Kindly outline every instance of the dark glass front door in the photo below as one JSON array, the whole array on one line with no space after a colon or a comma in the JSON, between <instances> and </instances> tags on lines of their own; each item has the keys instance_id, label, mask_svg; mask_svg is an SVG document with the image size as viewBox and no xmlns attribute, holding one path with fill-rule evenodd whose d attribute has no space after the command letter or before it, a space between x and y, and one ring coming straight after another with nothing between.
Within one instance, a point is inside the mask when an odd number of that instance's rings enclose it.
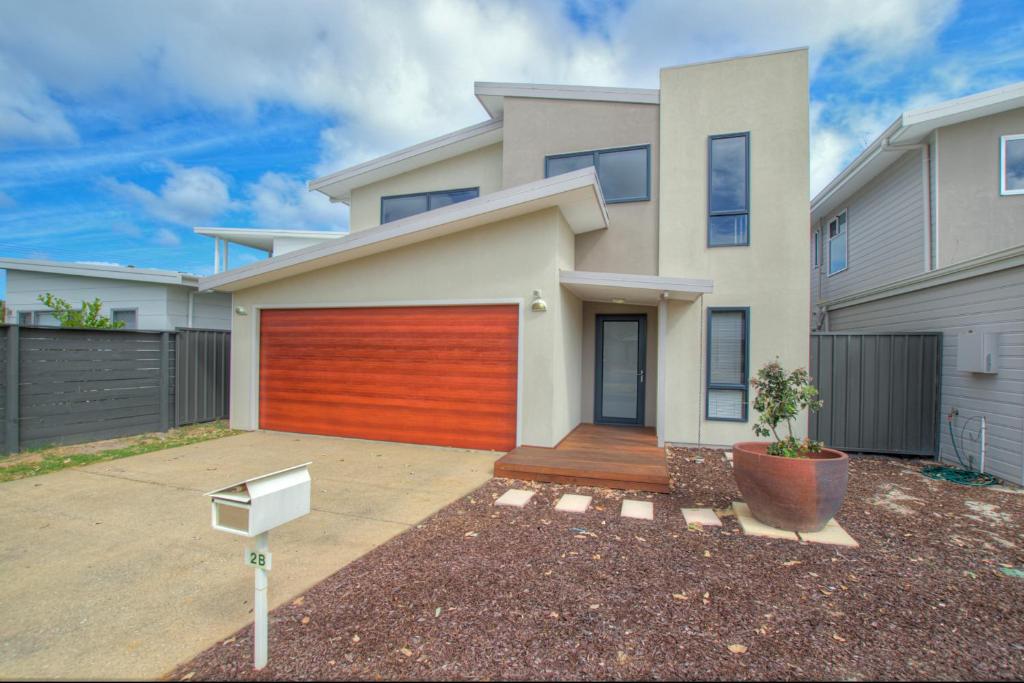
<instances>
[{"instance_id":1,"label":"dark glass front door","mask_svg":"<svg viewBox=\"0 0 1024 683\"><path fill-rule=\"evenodd\" d=\"M643 425L644 421L646 315L598 315L596 325L595 412L595 423Z\"/></svg>"}]
</instances>

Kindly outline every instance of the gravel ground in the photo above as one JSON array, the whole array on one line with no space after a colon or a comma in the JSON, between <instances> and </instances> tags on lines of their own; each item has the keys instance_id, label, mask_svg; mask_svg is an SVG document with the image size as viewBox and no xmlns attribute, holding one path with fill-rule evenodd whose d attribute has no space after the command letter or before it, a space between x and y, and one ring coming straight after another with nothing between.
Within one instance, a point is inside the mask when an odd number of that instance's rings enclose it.
<instances>
[{"instance_id":1,"label":"gravel ground","mask_svg":"<svg viewBox=\"0 0 1024 683\"><path fill-rule=\"evenodd\" d=\"M971 488L923 478L918 471L924 463L877 457L852 458L849 493L837 520L862 544L854 549L743 536L734 517L726 517L722 529L687 529L680 507L726 507L739 496L720 451L704 451L705 461L697 462L693 451L678 449L670 457L675 493L630 495L654 501L655 522L619 519L620 491L495 480L348 566L271 615L269 667L257 674L251 668L251 626L168 674L173 679L815 679L1024 679L1024 580L1001 573L1001 567L1024 567L1024 494ZM584 516L556 513L552 505L565 491L594 495L594 506ZM537 495L525 509L495 508L491 502L510 486L535 488Z\"/></svg>"}]
</instances>

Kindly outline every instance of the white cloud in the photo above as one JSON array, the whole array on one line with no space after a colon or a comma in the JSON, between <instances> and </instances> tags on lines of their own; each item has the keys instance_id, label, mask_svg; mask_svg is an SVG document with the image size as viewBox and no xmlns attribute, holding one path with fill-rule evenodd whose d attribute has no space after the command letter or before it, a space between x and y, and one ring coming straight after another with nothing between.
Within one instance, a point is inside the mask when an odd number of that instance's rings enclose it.
<instances>
[{"instance_id":1,"label":"white cloud","mask_svg":"<svg viewBox=\"0 0 1024 683\"><path fill-rule=\"evenodd\" d=\"M23 143L75 143L78 139L77 134L62 112L60 106L49 96L43 83L27 70L11 64L0 51L0 145Z\"/></svg>"},{"instance_id":2,"label":"white cloud","mask_svg":"<svg viewBox=\"0 0 1024 683\"><path fill-rule=\"evenodd\" d=\"M153 242L158 245L163 246L178 246L181 244L181 240L178 234L167 228L158 228L153 235Z\"/></svg>"},{"instance_id":3,"label":"white cloud","mask_svg":"<svg viewBox=\"0 0 1024 683\"><path fill-rule=\"evenodd\" d=\"M347 225L347 209L338 204L331 204L327 197L317 192L309 192L304 182L283 174L269 172L262 175L257 182L249 184L246 190L250 208L257 224L263 227L276 227L300 229L312 229L325 228L338 231Z\"/></svg>"},{"instance_id":4,"label":"white cloud","mask_svg":"<svg viewBox=\"0 0 1024 683\"><path fill-rule=\"evenodd\" d=\"M240 0L220 2L124 3L113 10L105 3L84 1L54 5L55 11L39 11L45 0L7 5L0 29L0 57L20 80L0 81L0 131L4 131L3 102L27 100L25 116L5 125L26 135L29 120L43 121L46 139L69 139L74 133L50 93L118 102L127 99L144 110L161 111L179 103L235 111L251 117L264 105L281 103L327 117L316 175L486 118L471 92L474 79L656 87L660 66L802 45L811 46L812 69L855 75L860 84L882 83L902 61L926 55L959 6L956 0L855 1L851 0L699 2L641 0L623 5L575 2L575 12L586 17L586 29L572 23L560 3L468 0L362 1L309 0L286 4ZM814 126L812 150L816 183L850 159L864 135L854 121L838 120L831 112ZM272 178L254 188L253 200L266 217L310 226L330 217L328 212L298 199ZM137 187L123 188L156 215L179 222L227 199L226 188L218 195L215 177L192 191L206 198L179 210L169 198ZM969 87L976 65L937 58L933 71L944 92ZM825 57L838 48L850 58L843 64L825 63ZM888 116L899 103L878 105Z\"/></svg>"},{"instance_id":5,"label":"white cloud","mask_svg":"<svg viewBox=\"0 0 1024 683\"><path fill-rule=\"evenodd\" d=\"M170 173L157 193L131 182L122 182L108 178L101 183L116 195L138 204L148 213L157 218L183 225L194 225L210 221L235 206L230 197L227 179L219 170L209 167L184 167L169 161L166 165Z\"/></svg>"}]
</instances>

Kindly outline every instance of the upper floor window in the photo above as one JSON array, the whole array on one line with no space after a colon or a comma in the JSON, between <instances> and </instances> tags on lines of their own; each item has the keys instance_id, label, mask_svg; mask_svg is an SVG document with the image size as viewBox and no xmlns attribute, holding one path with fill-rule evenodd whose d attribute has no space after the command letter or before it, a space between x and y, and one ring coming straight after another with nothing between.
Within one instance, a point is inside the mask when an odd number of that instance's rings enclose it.
<instances>
[{"instance_id":1,"label":"upper floor window","mask_svg":"<svg viewBox=\"0 0 1024 683\"><path fill-rule=\"evenodd\" d=\"M828 224L828 274L831 275L846 270L848 263L848 236L847 211L843 209L841 213L831 219Z\"/></svg>"},{"instance_id":2,"label":"upper floor window","mask_svg":"<svg viewBox=\"0 0 1024 683\"><path fill-rule=\"evenodd\" d=\"M479 187L412 194L382 197L381 202L381 224L387 223L452 204L479 197Z\"/></svg>"},{"instance_id":3,"label":"upper floor window","mask_svg":"<svg viewBox=\"0 0 1024 683\"><path fill-rule=\"evenodd\" d=\"M1005 195L1011 195L1024 194L1024 134L1001 136L1000 157L1000 194Z\"/></svg>"},{"instance_id":4,"label":"upper floor window","mask_svg":"<svg viewBox=\"0 0 1024 683\"><path fill-rule=\"evenodd\" d=\"M650 145L611 149L545 156L545 177L550 177L588 167L595 167L606 203L615 203L650 200Z\"/></svg>"},{"instance_id":5,"label":"upper floor window","mask_svg":"<svg viewBox=\"0 0 1024 683\"><path fill-rule=\"evenodd\" d=\"M749 133L734 134L710 136L708 147L708 212L709 216L708 243L709 247L728 246L749 246Z\"/></svg>"},{"instance_id":6,"label":"upper floor window","mask_svg":"<svg viewBox=\"0 0 1024 683\"><path fill-rule=\"evenodd\" d=\"M816 270L820 265L820 229L814 229L812 236L812 265Z\"/></svg>"}]
</instances>

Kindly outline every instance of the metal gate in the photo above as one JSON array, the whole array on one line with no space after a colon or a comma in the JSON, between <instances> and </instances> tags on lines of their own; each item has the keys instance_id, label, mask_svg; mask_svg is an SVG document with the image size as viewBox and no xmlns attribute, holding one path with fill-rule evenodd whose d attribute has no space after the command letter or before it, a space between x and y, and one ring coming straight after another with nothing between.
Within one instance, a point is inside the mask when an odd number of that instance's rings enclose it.
<instances>
[{"instance_id":1,"label":"metal gate","mask_svg":"<svg viewBox=\"0 0 1024 683\"><path fill-rule=\"evenodd\" d=\"M939 449L942 333L816 333L811 335L810 373L823 401L823 408L809 417L809 433L812 438L823 441L827 446L850 452L935 456Z\"/></svg>"},{"instance_id":2,"label":"metal gate","mask_svg":"<svg viewBox=\"0 0 1024 683\"><path fill-rule=\"evenodd\" d=\"M229 407L230 332L222 330L207 330L178 328L176 344L176 377L175 406L176 426L211 421L228 417Z\"/></svg>"}]
</instances>

